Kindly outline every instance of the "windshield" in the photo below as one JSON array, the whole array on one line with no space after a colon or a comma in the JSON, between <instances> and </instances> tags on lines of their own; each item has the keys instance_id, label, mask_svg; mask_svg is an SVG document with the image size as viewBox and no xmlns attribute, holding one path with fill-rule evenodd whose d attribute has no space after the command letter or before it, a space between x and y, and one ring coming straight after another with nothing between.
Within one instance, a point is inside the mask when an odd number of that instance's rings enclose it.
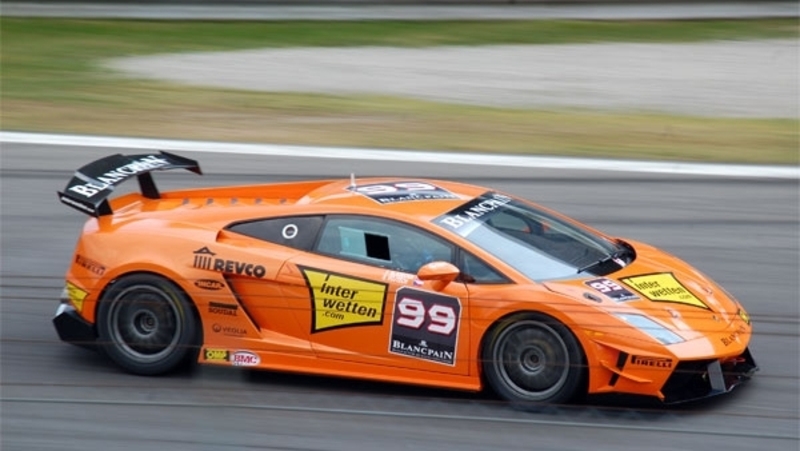
<instances>
[{"instance_id":1,"label":"windshield","mask_svg":"<svg viewBox=\"0 0 800 451\"><path fill-rule=\"evenodd\" d=\"M627 264L628 249L603 237L580 228L523 202L499 193L489 192L435 219L437 224L465 238L490 254L502 260L530 279L536 281L576 277L581 273L604 275L614 271Z\"/></svg>"}]
</instances>

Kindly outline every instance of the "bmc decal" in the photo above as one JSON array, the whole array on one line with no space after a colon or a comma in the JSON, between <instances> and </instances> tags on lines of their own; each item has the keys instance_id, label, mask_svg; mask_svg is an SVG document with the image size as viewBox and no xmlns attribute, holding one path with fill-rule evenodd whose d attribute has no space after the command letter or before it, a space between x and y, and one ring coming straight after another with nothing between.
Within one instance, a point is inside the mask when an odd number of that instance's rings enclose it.
<instances>
[{"instance_id":1,"label":"bmc decal","mask_svg":"<svg viewBox=\"0 0 800 451\"><path fill-rule=\"evenodd\" d=\"M260 364L260 359L258 355L252 352L246 351L237 351L230 355L230 361L233 366L256 366Z\"/></svg>"},{"instance_id":2,"label":"bmc decal","mask_svg":"<svg viewBox=\"0 0 800 451\"><path fill-rule=\"evenodd\" d=\"M230 304L213 302L209 302L209 307L208 309L209 313L230 316L237 316L238 305L234 304Z\"/></svg>"},{"instance_id":3,"label":"bmc decal","mask_svg":"<svg viewBox=\"0 0 800 451\"><path fill-rule=\"evenodd\" d=\"M75 254L75 263L93 273L99 276L104 274L106 270L105 266L96 261L83 256L79 254Z\"/></svg>"},{"instance_id":4,"label":"bmc decal","mask_svg":"<svg viewBox=\"0 0 800 451\"><path fill-rule=\"evenodd\" d=\"M454 366L461 309L459 298L402 286L397 292L390 338L389 352L392 353Z\"/></svg>"},{"instance_id":5,"label":"bmc decal","mask_svg":"<svg viewBox=\"0 0 800 451\"><path fill-rule=\"evenodd\" d=\"M358 193L364 195L381 204L386 204L411 201L424 200L458 199L457 196L442 188L428 183L417 181L404 181L400 182L391 182L363 185L347 188Z\"/></svg>"},{"instance_id":6,"label":"bmc decal","mask_svg":"<svg viewBox=\"0 0 800 451\"><path fill-rule=\"evenodd\" d=\"M493 212L511 202L513 198L498 193L488 192L441 216L437 217L434 221L436 224L453 231L458 231L463 227L475 221L482 221L484 216Z\"/></svg>"},{"instance_id":7,"label":"bmc decal","mask_svg":"<svg viewBox=\"0 0 800 451\"><path fill-rule=\"evenodd\" d=\"M672 273L659 273L646 275L628 277L619 279L624 283L640 292L647 298L655 302L667 302L684 304L706 309L709 309L709 307L678 281Z\"/></svg>"},{"instance_id":8,"label":"bmc decal","mask_svg":"<svg viewBox=\"0 0 800 451\"><path fill-rule=\"evenodd\" d=\"M204 360L209 361L228 361L230 353L227 350L221 349L206 348L203 354Z\"/></svg>"},{"instance_id":9,"label":"bmc decal","mask_svg":"<svg viewBox=\"0 0 800 451\"><path fill-rule=\"evenodd\" d=\"M214 257L216 254L206 247L194 251L194 256L193 267L200 269L217 271L223 273L249 276L259 278L263 278L266 274L266 270L264 266L260 265L232 260L223 259Z\"/></svg>"},{"instance_id":10,"label":"bmc decal","mask_svg":"<svg viewBox=\"0 0 800 451\"><path fill-rule=\"evenodd\" d=\"M260 359L258 355L249 351L241 351L231 352L225 349L213 348L206 348L203 353L204 360L207 361L228 362L235 366L256 366L260 364Z\"/></svg>"},{"instance_id":11,"label":"bmc decal","mask_svg":"<svg viewBox=\"0 0 800 451\"><path fill-rule=\"evenodd\" d=\"M300 267L309 289L312 302L312 318L311 333L333 329L353 326L378 325L382 324L387 288L386 284L345 276L304 267Z\"/></svg>"},{"instance_id":12,"label":"bmc decal","mask_svg":"<svg viewBox=\"0 0 800 451\"><path fill-rule=\"evenodd\" d=\"M631 365L668 369L673 367L673 360L669 358L653 357L631 355Z\"/></svg>"},{"instance_id":13,"label":"bmc decal","mask_svg":"<svg viewBox=\"0 0 800 451\"><path fill-rule=\"evenodd\" d=\"M210 279L199 279L194 282L194 285L201 289L210 290L216 291L224 288L225 284L219 281Z\"/></svg>"},{"instance_id":14,"label":"bmc decal","mask_svg":"<svg viewBox=\"0 0 800 451\"><path fill-rule=\"evenodd\" d=\"M610 279L604 278L597 278L599 279L594 279L584 282L586 285L598 291L616 302L621 302L638 299L638 297L630 291Z\"/></svg>"}]
</instances>

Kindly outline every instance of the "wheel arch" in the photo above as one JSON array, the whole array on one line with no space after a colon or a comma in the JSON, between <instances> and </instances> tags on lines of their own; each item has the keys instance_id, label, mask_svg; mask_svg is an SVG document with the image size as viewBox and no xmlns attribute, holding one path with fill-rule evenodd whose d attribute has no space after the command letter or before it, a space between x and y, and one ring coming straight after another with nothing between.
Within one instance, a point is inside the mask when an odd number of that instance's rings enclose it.
<instances>
[{"instance_id":1,"label":"wheel arch","mask_svg":"<svg viewBox=\"0 0 800 451\"><path fill-rule=\"evenodd\" d=\"M149 275L162 278L175 285L189 301L193 316L198 325L195 338L195 345L199 348L204 344L203 325L203 318L199 310L197 303L191 295L191 290L187 290L185 285L181 282L184 278L179 276L176 272L167 270L160 272L151 268L122 267L117 269L113 274L109 274L106 282L102 287L96 299L93 312L95 320L95 328L98 315L98 310L102 302L109 290L113 288L114 284L121 279L129 276L142 275ZM169 273L168 275L163 272Z\"/></svg>"},{"instance_id":2,"label":"wheel arch","mask_svg":"<svg viewBox=\"0 0 800 451\"><path fill-rule=\"evenodd\" d=\"M491 341L492 335L497 333L503 325L516 319L522 319L536 315L542 315L564 326L572 333L581 349L582 360L580 363L583 368L582 380L580 389L583 393L587 392L591 375L591 362L595 362L595 357L594 348L591 343L575 326L571 321L563 321L560 317L552 315L547 311L532 309L520 309L508 313L496 319L486 328L484 333L480 339L477 351L479 377L482 388L489 386L484 369L483 358L486 347Z\"/></svg>"}]
</instances>

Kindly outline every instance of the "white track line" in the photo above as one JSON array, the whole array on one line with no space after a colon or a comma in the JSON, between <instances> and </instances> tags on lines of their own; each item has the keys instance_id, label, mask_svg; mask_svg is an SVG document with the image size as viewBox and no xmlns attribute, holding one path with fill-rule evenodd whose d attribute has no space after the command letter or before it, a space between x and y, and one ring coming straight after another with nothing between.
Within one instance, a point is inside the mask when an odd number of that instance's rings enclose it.
<instances>
[{"instance_id":1,"label":"white track line","mask_svg":"<svg viewBox=\"0 0 800 451\"><path fill-rule=\"evenodd\" d=\"M465 153L333 147L231 143L160 139L27 133L15 132L0 132L0 143L111 148L120 149L158 150L188 152L205 152L275 156L409 162L456 164L509 167L631 172L715 176L800 179L800 168L792 166L744 165L602 159Z\"/></svg>"},{"instance_id":2,"label":"white track line","mask_svg":"<svg viewBox=\"0 0 800 451\"><path fill-rule=\"evenodd\" d=\"M307 1L260 4L224 4L159 4L155 2L140 2L141 4L105 4L85 1L70 3L3 1L2 14L9 17L51 17L112 18L160 20L290 20L294 19L331 21L340 20L368 20L383 19L406 20L470 20L571 19L594 20L690 19L776 17L798 17L797 5L786 1L729 2L708 1L674 4L663 3L632 2L617 4L563 4L508 4L410 5L369 2L338 2L334 0L323 2Z\"/></svg>"}]
</instances>

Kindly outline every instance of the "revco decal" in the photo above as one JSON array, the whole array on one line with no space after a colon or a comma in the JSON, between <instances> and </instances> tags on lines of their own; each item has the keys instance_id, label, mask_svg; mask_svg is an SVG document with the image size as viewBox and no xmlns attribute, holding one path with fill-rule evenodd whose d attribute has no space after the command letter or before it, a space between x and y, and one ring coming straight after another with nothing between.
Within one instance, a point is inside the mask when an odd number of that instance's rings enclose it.
<instances>
[{"instance_id":1,"label":"revco decal","mask_svg":"<svg viewBox=\"0 0 800 451\"><path fill-rule=\"evenodd\" d=\"M208 247L204 247L193 252L194 255L193 266L198 269L211 270L223 273L250 276L250 277L263 278L266 274L266 270L264 266L256 264L225 259L216 258L216 253L212 252Z\"/></svg>"}]
</instances>

